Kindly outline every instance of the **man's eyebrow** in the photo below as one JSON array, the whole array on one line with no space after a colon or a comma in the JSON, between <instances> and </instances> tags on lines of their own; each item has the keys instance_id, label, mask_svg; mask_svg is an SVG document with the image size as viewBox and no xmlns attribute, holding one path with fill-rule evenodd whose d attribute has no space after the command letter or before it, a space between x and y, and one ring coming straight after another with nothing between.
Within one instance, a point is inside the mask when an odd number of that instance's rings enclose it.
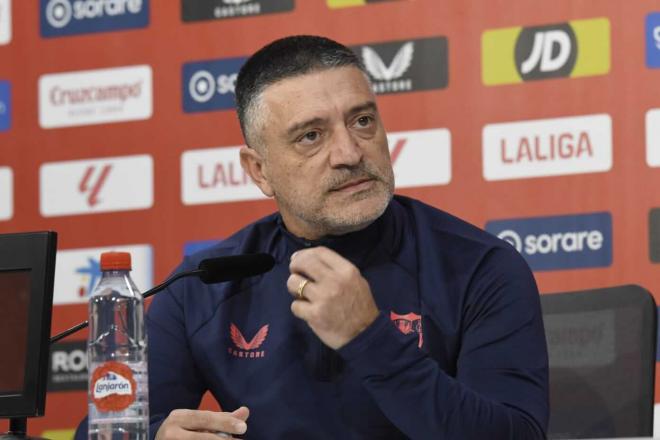
<instances>
[{"instance_id":1,"label":"man's eyebrow","mask_svg":"<svg viewBox=\"0 0 660 440\"><path fill-rule=\"evenodd\" d=\"M291 136L300 131L310 126L326 123L326 119L320 117L316 117L307 120L295 123L290 127L286 130L287 136Z\"/></svg>"},{"instance_id":2,"label":"man's eyebrow","mask_svg":"<svg viewBox=\"0 0 660 440\"><path fill-rule=\"evenodd\" d=\"M377 107L375 102L373 101L367 101L367 102L357 105L351 108L348 112L349 116L350 115L364 111L370 110L371 111L377 111Z\"/></svg>"}]
</instances>

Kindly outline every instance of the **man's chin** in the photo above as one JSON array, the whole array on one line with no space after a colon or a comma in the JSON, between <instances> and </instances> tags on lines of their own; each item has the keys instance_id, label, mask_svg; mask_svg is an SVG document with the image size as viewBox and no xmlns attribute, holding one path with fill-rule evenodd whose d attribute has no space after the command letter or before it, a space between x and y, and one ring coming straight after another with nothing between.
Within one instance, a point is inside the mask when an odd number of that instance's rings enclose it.
<instances>
[{"instance_id":1,"label":"man's chin","mask_svg":"<svg viewBox=\"0 0 660 440\"><path fill-rule=\"evenodd\" d=\"M325 217L332 220L328 222L329 235L340 235L361 230L367 227L382 215L390 201L391 197L381 197L375 201L373 197L366 197L355 199L335 208L334 213L341 213L341 215L333 215Z\"/></svg>"}]
</instances>

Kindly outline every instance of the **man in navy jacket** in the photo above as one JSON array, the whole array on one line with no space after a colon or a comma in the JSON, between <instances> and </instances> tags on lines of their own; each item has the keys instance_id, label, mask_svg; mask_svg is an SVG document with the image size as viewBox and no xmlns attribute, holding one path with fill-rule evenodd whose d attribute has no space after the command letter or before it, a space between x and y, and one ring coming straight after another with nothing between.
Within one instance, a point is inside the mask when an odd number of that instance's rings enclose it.
<instances>
[{"instance_id":1,"label":"man in navy jacket","mask_svg":"<svg viewBox=\"0 0 660 440\"><path fill-rule=\"evenodd\" d=\"M544 439L548 416L547 354L537 288L530 270L512 247L455 217L411 199L393 195L394 181L385 132L367 76L358 58L346 47L322 37L281 38L260 50L247 61L239 75L236 88L239 119L247 145L240 151L242 165L264 194L275 199L279 212L248 226L215 247L186 258L178 270L194 269L206 257L267 251L277 259L275 269L261 276L219 285L206 285L188 277L156 297L148 312L151 435L163 440L217 438L217 432L259 439ZM212 393L226 413L195 410L206 390Z\"/></svg>"}]
</instances>

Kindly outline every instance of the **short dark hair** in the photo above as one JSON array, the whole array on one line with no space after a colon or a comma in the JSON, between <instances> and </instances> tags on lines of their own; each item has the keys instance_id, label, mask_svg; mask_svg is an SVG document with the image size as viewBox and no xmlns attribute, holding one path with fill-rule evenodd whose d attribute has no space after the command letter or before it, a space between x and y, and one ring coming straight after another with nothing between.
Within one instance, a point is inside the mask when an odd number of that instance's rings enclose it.
<instances>
[{"instance_id":1,"label":"short dark hair","mask_svg":"<svg viewBox=\"0 0 660 440\"><path fill-rule=\"evenodd\" d=\"M325 37L305 35L298 35L275 40L258 51L249 58L240 70L237 78L235 90L238 118L245 139L249 144L248 135L248 114L256 99L266 87L281 80L315 71L339 67L353 66L365 72L365 68L357 55L346 46Z\"/></svg>"}]
</instances>

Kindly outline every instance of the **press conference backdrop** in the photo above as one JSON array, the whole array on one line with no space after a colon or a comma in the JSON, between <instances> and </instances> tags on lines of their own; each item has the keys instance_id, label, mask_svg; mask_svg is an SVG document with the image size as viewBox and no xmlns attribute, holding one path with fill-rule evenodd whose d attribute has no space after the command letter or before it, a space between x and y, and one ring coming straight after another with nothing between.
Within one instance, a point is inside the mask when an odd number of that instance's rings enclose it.
<instances>
[{"instance_id":1,"label":"press conference backdrop","mask_svg":"<svg viewBox=\"0 0 660 440\"><path fill-rule=\"evenodd\" d=\"M581 1L467 0L0 0L0 232L51 229L59 231L53 333L86 318L86 301L99 276L99 254L107 248L132 252L135 282L144 290L167 276L185 253L204 247L275 209L273 201L264 198L240 167L237 151L243 142L234 111L234 85L238 69L252 52L271 40L290 34L323 34L347 44L362 58L371 78L389 138L398 192L447 210L509 241L530 262L542 292L552 292L636 283L660 296L660 47L660 0L585 0ZM46 418L30 422L34 432L65 439L86 411L84 332L53 347Z\"/></svg>"}]
</instances>

